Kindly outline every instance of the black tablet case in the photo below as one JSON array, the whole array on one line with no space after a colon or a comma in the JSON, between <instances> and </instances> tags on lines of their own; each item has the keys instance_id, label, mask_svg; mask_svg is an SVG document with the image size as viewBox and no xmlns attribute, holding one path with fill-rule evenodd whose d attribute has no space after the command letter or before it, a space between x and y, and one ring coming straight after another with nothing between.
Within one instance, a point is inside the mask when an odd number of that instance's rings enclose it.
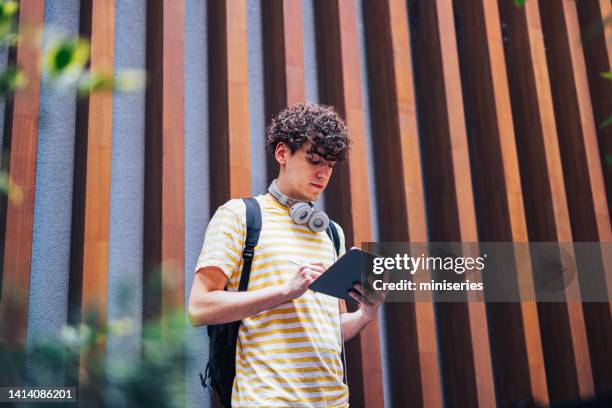
<instances>
[{"instance_id":1,"label":"black tablet case","mask_svg":"<svg viewBox=\"0 0 612 408\"><path fill-rule=\"evenodd\" d=\"M311 290L346 300L352 302L356 302L348 293L349 289L353 288L354 282L361 282L362 278L362 269L367 263L367 258L372 256L358 249L353 248L341 257L313 282L309 287Z\"/></svg>"}]
</instances>

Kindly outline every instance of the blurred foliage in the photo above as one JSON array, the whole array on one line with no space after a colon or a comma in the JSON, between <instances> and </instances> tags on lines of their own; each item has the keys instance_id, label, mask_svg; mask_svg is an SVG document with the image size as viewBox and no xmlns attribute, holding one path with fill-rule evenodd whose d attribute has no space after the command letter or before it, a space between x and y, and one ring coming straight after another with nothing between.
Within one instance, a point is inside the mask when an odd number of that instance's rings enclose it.
<instances>
[{"instance_id":1,"label":"blurred foliage","mask_svg":"<svg viewBox=\"0 0 612 408\"><path fill-rule=\"evenodd\" d=\"M13 0L0 0L0 50L9 47L15 47L18 38L17 22L19 6L18 2ZM0 97L5 97L13 92L18 88L25 85L26 79L22 71L13 66L9 65L4 69L0 71Z\"/></svg>"},{"instance_id":2,"label":"blurred foliage","mask_svg":"<svg viewBox=\"0 0 612 408\"><path fill-rule=\"evenodd\" d=\"M186 344L184 340L185 314L183 310L177 310L162 318L144 325L142 332L142 348L140 356L117 353L101 353L109 335L117 337L133 336L137 323L127 317L112 321L106 326L98 324L95 316L84 319L89 323L63 327L59 334L29 343L26 350L0 342L0 384L23 384L27 386L49 386L51 378L56 386L79 386L81 392L78 397L79 406L101 406L124 407L140 406L155 407L183 407L185 403L185 374L184 367ZM30 369L25 384L18 374L26 361L26 355ZM81 364L79 384L79 360Z\"/></svg>"},{"instance_id":3,"label":"blurred foliage","mask_svg":"<svg viewBox=\"0 0 612 408\"><path fill-rule=\"evenodd\" d=\"M16 18L18 14L19 5L17 1L9 0L0 1L0 45L4 46L9 45L15 45L17 38L17 25Z\"/></svg>"},{"instance_id":4,"label":"blurred foliage","mask_svg":"<svg viewBox=\"0 0 612 408\"><path fill-rule=\"evenodd\" d=\"M89 60L90 50L90 46L89 41L81 38L58 38L53 41L44 54L43 59L43 69L56 86L72 86L77 83L79 79L84 73Z\"/></svg>"},{"instance_id":5,"label":"blurred foliage","mask_svg":"<svg viewBox=\"0 0 612 408\"><path fill-rule=\"evenodd\" d=\"M3 170L0 170L0 195L8 195L8 199L10 203L16 206L20 205L22 202L24 193L20 186L13 182L7 172Z\"/></svg>"},{"instance_id":6,"label":"blurred foliage","mask_svg":"<svg viewBox=\"0 0 612 408\"><path fill-rule=\"evenodd\" d=\"M96 71L89 68L90 56L90 39L74 36L57 35L42 52L42 68L51 85L57 89L71 92L76 91L79 96L83 97L97 91L112 90L120 92L132 92L142 90L145 85L145 72L141 70L123 70L113 73L113 67L107 67L105 72ZM0 0L0 50L16 47L19 40L23 43L25 47L40 47L39 43L42 36L42 31L37 35L27 35L36 32L40 27L23 27L21 35L18 27L19 5L18 1L12 0ZM24 71L17 67L14 62L9 61L6 67L0 70L0 98L8 98L18 89L25 87L29 83ZM0 196L7 196L13 204L19 204L23 199L23 192L16 183L12 182L6 170L0 170Z\"/></svg>"},{"instance_id":7,"label":"blurred foliage","mask_svg":"<svg viewBox=\"0 0 612 408\"><path fill-rule=\"evenodd\" d=\"M90 44L88 40L81 38L72 38L60 37L51 42L43 57L43 69L55 87L63 89L77 89L79 96L85 96L93 92L105 90L116 90L122 92L130 92L137 91L143 88L145 84L145 73L141 70L123 70L113 75L111 66L104 72L91 70L87 68L90 56Z\"/></svg>"},{"instance_id":8,"label":"blurred foliage","mask_svg":"<svg viewBox=\"0 0 612 408\"><path fill-rule=\"evenodd\" d=\"M27 82L24 72L18 70L14 67L9 66L4 70L0 72L0 95L5 95L9 93L18 88L25 86Z\"/></svg>"}]
</instances>

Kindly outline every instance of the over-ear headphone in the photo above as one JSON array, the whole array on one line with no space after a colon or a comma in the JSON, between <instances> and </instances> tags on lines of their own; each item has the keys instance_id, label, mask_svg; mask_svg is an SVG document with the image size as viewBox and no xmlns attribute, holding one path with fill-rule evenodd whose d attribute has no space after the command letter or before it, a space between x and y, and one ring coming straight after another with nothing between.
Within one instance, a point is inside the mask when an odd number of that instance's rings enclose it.
<instances>
[{"instance_id":1,"label":"over-ear headphone","mask_svg":"<svg viewBox=\"0 0 612 408\"><path fill-rule=\"evenodd\" d=\"M296 200L290 198L285 195L279 190L276 179L273 180L268 189L268 192L282 204L290 208L289 213L291 219L297 224L306 224L309 229L314 232L318 232L325 231L329 225L329 218L324 211L315 209L312 203L304 201Z\"/></svg>"}]
</instances>

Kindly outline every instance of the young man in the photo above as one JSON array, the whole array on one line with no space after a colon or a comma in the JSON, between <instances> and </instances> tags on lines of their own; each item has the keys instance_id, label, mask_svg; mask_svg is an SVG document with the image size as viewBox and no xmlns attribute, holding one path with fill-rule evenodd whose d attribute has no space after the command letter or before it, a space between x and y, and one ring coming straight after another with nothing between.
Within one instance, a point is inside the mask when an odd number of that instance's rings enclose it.
<instances>
[{"instance_id":1,"label":"young man","mask_svg":"<svg viewBox=\"0 0 612 408\"><path fill-rule=\"evenodd\" d=\"M279 175L269 194L256 197L262 211L262 228L252 265L247 292L237 292L242 266L242 255L246 234L246 206L241 199L233 199L219 207L208 225L202 250L197 265L189 300L188 312L191 323L196 326L223 323L241 320L236 351L236 378L233 385L232 407L255 406L301 406L348 407L348 390L343 381L344 372L341 358L342 342L353 337L375 317L384 298L366 292L358 282L350 295L360 303L358 311L351 313L342 312L339 299L308 290L308 286L336 259L334 245L324 230L316 232L306 225L297 225L290 216L290 206L298 202L312 203L317 200L328 184L336 162L345 159L350 146L346 126L332 107L303 103L284 109L272 122L267 132L267 146L281 167ZM345 242L342 229L337 226L341 244L340 254L344 253ZM289 204L279 201L279 193L289 199Z\"/></svg>"}]
</instances>

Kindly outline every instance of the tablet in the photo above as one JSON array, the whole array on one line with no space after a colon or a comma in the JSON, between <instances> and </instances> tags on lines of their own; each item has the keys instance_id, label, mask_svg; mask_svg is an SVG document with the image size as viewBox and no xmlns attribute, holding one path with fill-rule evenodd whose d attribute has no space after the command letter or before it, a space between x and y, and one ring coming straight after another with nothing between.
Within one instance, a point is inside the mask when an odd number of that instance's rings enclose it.
<instances>
[{"instance_id":1,"label":"tablet","mask_svg":"<svg viewBox=\"0 0 612 408\"><path fill-rule=\"evenodd\" d=\"M357 248L353 248L347 252L332 265L314 281L310 284L309 289L348 301L357 303L348 293L348 289L353 289L354 282L362 282L362 270L368 262L368 258L373 256Z\"/></svg>"}]
</instances>

